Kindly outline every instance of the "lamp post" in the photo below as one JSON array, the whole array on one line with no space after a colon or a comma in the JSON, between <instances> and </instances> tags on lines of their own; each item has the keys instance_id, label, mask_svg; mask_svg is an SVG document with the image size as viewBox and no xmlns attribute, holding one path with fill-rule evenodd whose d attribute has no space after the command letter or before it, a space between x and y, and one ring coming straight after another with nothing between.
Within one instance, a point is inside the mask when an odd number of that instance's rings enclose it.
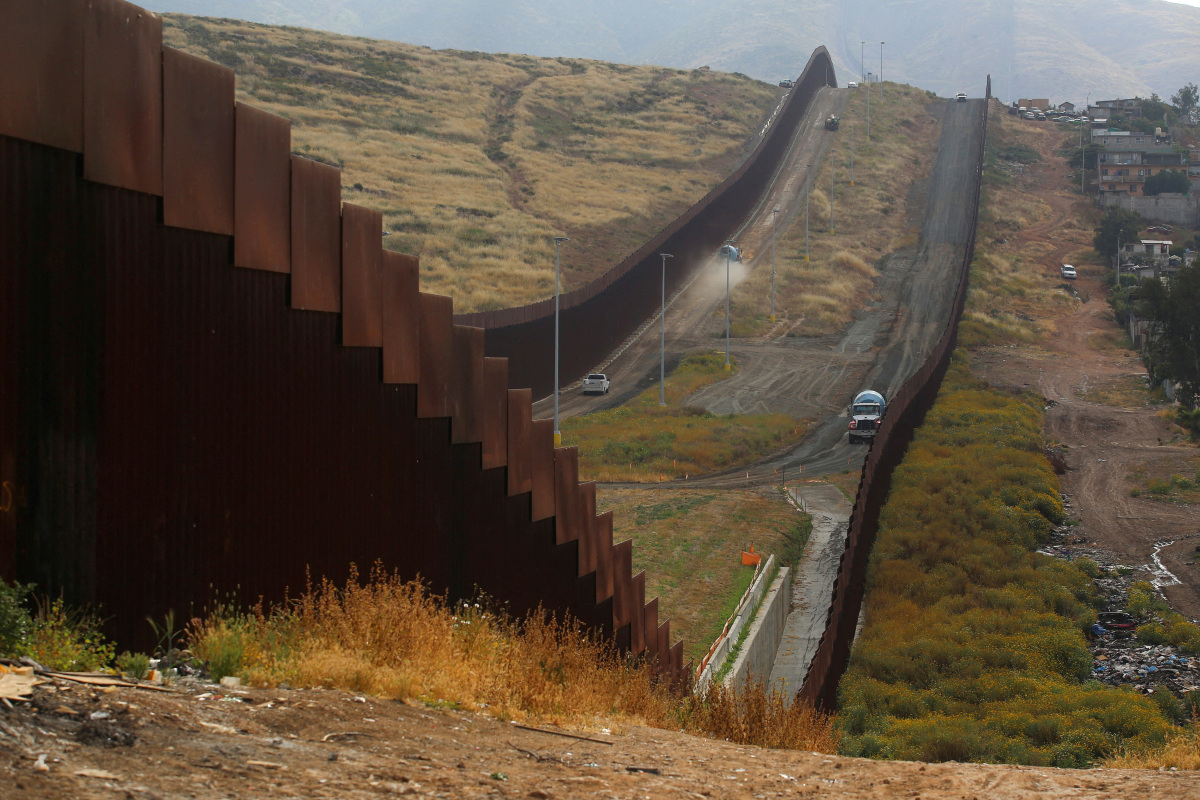
<instances>
[{"instance_id":1,"label":"lamp post","mask_svg":"<svg viewBox=\"0 0 1200 800\"><path fill-rule=\"evenodd\" d=\"M555 321L554 362L554 447L561 447L561 433L559 427L559 331L560 293L560 247L562 243L569 241L569 237L554 236L556 256Z\"/></svg>"},{"instance_id":2,"label":"lamp post","mask_svg":"<svg viewBox=\"0 0 1200 800\"><path fill-rule=\"evenodd\" d=\"M810 173L812 164L806 164L806 180L805 184L806 192L806 234L805 261L809 262L809 205L810 185L811 177Z\"/></svg>"},{"instance_id":3,"label":"lamp post","mask_svg":"<svg viewBox=\"0 0 1200 800\"><path fill-rule=\"evenodd\" d=\"M860 41L860 74L864 84L866 83L865 60L865 41ZM869 86L867 86L868 90Z\"/></svg>"},{"instance_id":4,"label":"lamp post","mask_svg":"<svg viewBox=\"0 0 1200 800\"><path fill-rule=\"evenodd\" d=\"M854 135L853 116L851 116L850 123L850 184L853 188L854 184Z\"/></svg>"},{"instance_id":5,"label":"lamp post","mask_svg":"<svg viewBox=\"0 0 1200 800\"><path fill-rule=\"evenodd\" d=\"M775 307L775 285L776 263L776 238L777 216L780 210L776 207L772 212L772 261L771 284L771 307L770 320L773 324L776 320Z\"/></svg>"},{"instance_id":6,"label":"lamp post","mask_svg":"<svg viewBox=\"0 0 1200 800\"><path fill-rule=\"evenodd\" d=\"M665 405L665 268L667 259L673 257L673 254L661 253L662 263L662 287L660 321L660 406Z\"/></svg>"},{"instance_id":7,"label":"lamp post","mask_svg":"<svg viewBox=\"0 0 1200 800\"><path fill-rule=\"evenodd\" d=\"M829 229L832 234L834 228L834 192L835 188L834 169L834 162L833 153L831 152L830 156L831 182L830 187L831 189L829 198L830 202L830 216Z\"/></svg>"},{"instance_id":8,"label":"lamp post","mask_svg":"<svg viewBox=\"0 0 1200 800\"><path fill-rule=\"evenodd\" d=\"M885 42L881 41L880 44L880 70L879 74L880 90L880 95L882 100L883 94L883 49Z\"/></svg>"},{"instance_id":9,"label":"lamp post","mask_svg":"<svg viewBox=\"0 0 1200 800\"><path fill-rule=\"evenodd\" d=\"M726 319L725 330L726 346L724 370L727 372L731 371L730 354L730 264L734 252L734 248L731 241L727 241L725 245L722 249L726 255L727 267L726 295L725 312Z\"/></svg>"}]
</instances>

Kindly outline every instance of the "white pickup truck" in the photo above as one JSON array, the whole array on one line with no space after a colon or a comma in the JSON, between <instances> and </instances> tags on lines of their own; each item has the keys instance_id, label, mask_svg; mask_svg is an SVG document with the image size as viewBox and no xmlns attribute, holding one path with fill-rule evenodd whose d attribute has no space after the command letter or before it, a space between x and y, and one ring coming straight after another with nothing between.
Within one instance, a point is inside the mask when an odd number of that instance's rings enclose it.
<instances>
[{"instance_id":1,"label":"white pickup truck","mask_svg":"<svg viewBox=\"0 0 1200 800\"><path fill-rule=\"evenodd\" d=\"M1070 279L1077 279L1077 273L1074 267L1068 264L1062 264L1060 271L1063 278Z\"/></svg>"},{"instance_id":2,"label":"white pickup truck","mask_svg":"<svg viewBox=\"0 0 1200 800\"><path fill-rule=\"evenodd\" d=\"M582 394L608 394L611 383L605 374L598 373L588 374L582 383Z\"/></svg>"}]
</instances>

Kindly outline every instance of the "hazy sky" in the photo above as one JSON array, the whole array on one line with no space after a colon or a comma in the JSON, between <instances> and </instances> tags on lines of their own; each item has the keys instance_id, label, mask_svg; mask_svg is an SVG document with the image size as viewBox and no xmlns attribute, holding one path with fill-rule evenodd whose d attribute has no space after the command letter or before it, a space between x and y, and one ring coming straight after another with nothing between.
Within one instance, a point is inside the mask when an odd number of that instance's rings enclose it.
<instances>
[{"instance_id":1,"label":"hazy sky","mask_svg":"<svg viewBox=\"0 0 1200 800\"><path fill-rule=\"evenodd\" d=\"M1200 0L1167 0L1167 2L1175 2L1181 4L1197 7L1200 7Z\"/></svg>"}]
</instances>

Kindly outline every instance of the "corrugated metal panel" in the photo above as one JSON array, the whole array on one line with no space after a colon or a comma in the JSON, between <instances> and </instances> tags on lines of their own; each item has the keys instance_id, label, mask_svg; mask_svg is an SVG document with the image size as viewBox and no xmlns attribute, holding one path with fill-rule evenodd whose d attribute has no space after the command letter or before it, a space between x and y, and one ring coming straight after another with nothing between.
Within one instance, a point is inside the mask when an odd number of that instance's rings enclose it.
<instances>
[{"instance_id":1,"label":"corrugated metal panel","mask_svg":"<svg viewBox=\"0 0 1200 800\"><path fill-rule=\"evenodd\" d=\"M342 220L342 342L344 346L367 347L383 347L382 297L382 212L347 203L343 205Z\"/></svg>"},{"instance_id":2,"label":"corrugated metal panel","mask_svg":"<svg viewBox=\"0 0 1200 800\"><path fill-rule=\"evenodd\" d=\"M159 196L162 192L162 44L161 19L152 13L121 0L88 0L84 23L83 170L86 179Z\"/></svg>"},{"instance_id":3,"label":"corrugated metal panel","mask_svg":"<svg viewBox=\"0 0 1200 800\"><path fill-rule=\"evenodd\" d=\"M332 312L341 312L341 220L340 169L296 156L291 156L291 303L293 308Z\"/></svg>"},{"instance_id":4,"label":"corrugated metal panel","mask_svg":"<svg viewBox=\"0 0 1200 800\"><path fill-rule=\"evenodd\" d=\"M532 492L533 485L532 476L532 438L531 393L529 389L514 389L508 391L508 406L507 491L509 496Z\"/></svg>"},{"instance_id":5,"label":"corrugated metal panel","mask_svg":"<svg viewBox=\"0 0 1200 800\"><path fill-rule=\"evenodd\" d=\"M291 211L291 187L290 122L283 118L238 102L235 107L234 264L240 267L285 273L290 271Z\"/></svg>"},{"instance_id":6,"label":"corrugated metal panel","mask_svg":"<svg viewBox=\"0 0 1200 800\"><path fill-rule=\"evenodd\" d=\"M452 300L448 297L420 292L420 379L418 387L418 415L422 417L449 417L451 413L450 402L450 370L453 351L452 322Z\"/></svg>"},{"instance_id":7,"label":"corrugated metal panel","mask_svg":"<svg viewBox=\"0 0 1200 800\"><path fill-rule=\"evenodd\" d=\"M619 630L630 624L634 615L633 611L634 607L632 569L632 540L625 540L613 546L613 626Z\"/></svg>"},{"instance_id":8,"label":"corrugated metal panel","mask_svg":"<svg viewBox=\"0 0 1200 800\"><path fill-rule=\"evenodd\" d=\"M0 124L0 134L77 152L83 151L83 106L84 0L61 0L52 3L45 0L6 0L0 28Z\"/></svg>"},{"instance_id":9,"label":"corrugated metal panel","mask_svg":"<svg viewBox=\"0 0 1200 800\"><path fill-rule=\"evenodd\" d=\"M484 469L494 469L507 465L509 397L507 386L507 359L485 358L484 363L482 400L483 404L481 420L482 430L482 463Z\"/></svg>"},{"instance_id":10,"label":"corrugated metal panel","mask_svg":"<svg viewBox=\"0 0 1200 800\"><path fill-rule=\"evenodd\" d=\"M163 47L163 218L166 225L229 235L233 235L234 193L234 121L235 75L230 69L168 47Z\"/></svg>"},{"instance_id":11,"label":"corrugated metal panel","mask_svg":"<svg viewBox=\"0 0 1200 800\"><path fill-rule=\"evenodd\" d=\"M418 382L420 373L419 348L420 322L418 261L415 257L382 250L382 299L383 379L385 383L399 383L414 384Z\"/></svg>"}]
</instances>

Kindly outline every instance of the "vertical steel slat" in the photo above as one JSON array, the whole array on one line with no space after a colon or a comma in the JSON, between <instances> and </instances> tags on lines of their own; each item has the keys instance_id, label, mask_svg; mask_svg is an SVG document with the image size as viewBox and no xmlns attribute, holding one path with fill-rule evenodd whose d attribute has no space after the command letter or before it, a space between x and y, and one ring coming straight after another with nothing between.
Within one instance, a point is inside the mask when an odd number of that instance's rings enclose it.
<instances>
[{"instance_id":1,"label":"vertical steel slat","mask_svg":"<svg viewBox=\"0 0 1200 800\"><path fill-rule=\"evenodd\" d=\"M234 238L234 265L246 268L285 273L290 271L291 215L291 185L290 122L284 118L238 102L235 107Z\"/></svg>"},{"instance_id":2,"label":"vertical steel slat","mask_svg":"<svg viewBox=\"0 0 1200 800\"><path fill-rule=\"evenodd\" d=\"M163 218L166 225L228 235L233 235L234 197L234 124L235 76L231 69L165 46L162 51L163 65Z\"/></svg>"},{"instance_id":3,"label":"vertical steel slat","mask_svg":"<svg viewBox=\"0 0 1200 800\"><path fill-rule=\"evenodd\" d=\"M509 497L533 491L533 426L531 406L531 393L529 389L510 389L508 393L507 441L507 490Z\"/></svg>"},{"instance_id":4,"label":"vertical steel slat","mask_svg":"<svg viewBox=\"0 0 1200 800\"><path fill-rule=\"evenodd\" d=\"M161 17L122 0L88 0L84 27L83 120L83 175L89 180L154 195L162 194L162 42Z\"/></svg>"},{"instance_id":5,"label":"vertical steel slat","mask_svg":"<svg viewBox=\"0 0 1200 800\"><path fill-rule=\"evenodd\" d=\"M382 280L382 212L346 203L342 208L342 345L352 347L383 347L383 338L381 288Z\"/></svg>"},{"instance_id":6,"label":"vertical steel slat","mask_svg":"<svg viewBox=\"0 0 1200 800\"><path fill-rule=\"evenodd\" d=\"M61 0L52 3L45 0L5 0L0 27L0 122L0 136L8 136L76 152L83 151L83 110L84 0Z\"/></svg>"},{"instance_id":7,"label":"vertical steel slat","mask_svg":"<svg viewBox=\"0 0 1200 800\"><path fill-rule=\"evenodd\" d=\"M483 366L482 414L481 418L482 432L482 465L484 469L493 469L507 465L508 435L509 394L507 387L507 359L485 358Z\"/></svg>"},{"instance_id":8,"label":"vertical steel slat","mask_svg":"<svg viewBox=\"0 0 1200 800\"><path fill-rule=\"evenodd\" d=\"M293 308L329 312L341 312L341 200L340 171L335 167L296 156L291 156L291 304Z\"/></svg>"}]
</instances>

